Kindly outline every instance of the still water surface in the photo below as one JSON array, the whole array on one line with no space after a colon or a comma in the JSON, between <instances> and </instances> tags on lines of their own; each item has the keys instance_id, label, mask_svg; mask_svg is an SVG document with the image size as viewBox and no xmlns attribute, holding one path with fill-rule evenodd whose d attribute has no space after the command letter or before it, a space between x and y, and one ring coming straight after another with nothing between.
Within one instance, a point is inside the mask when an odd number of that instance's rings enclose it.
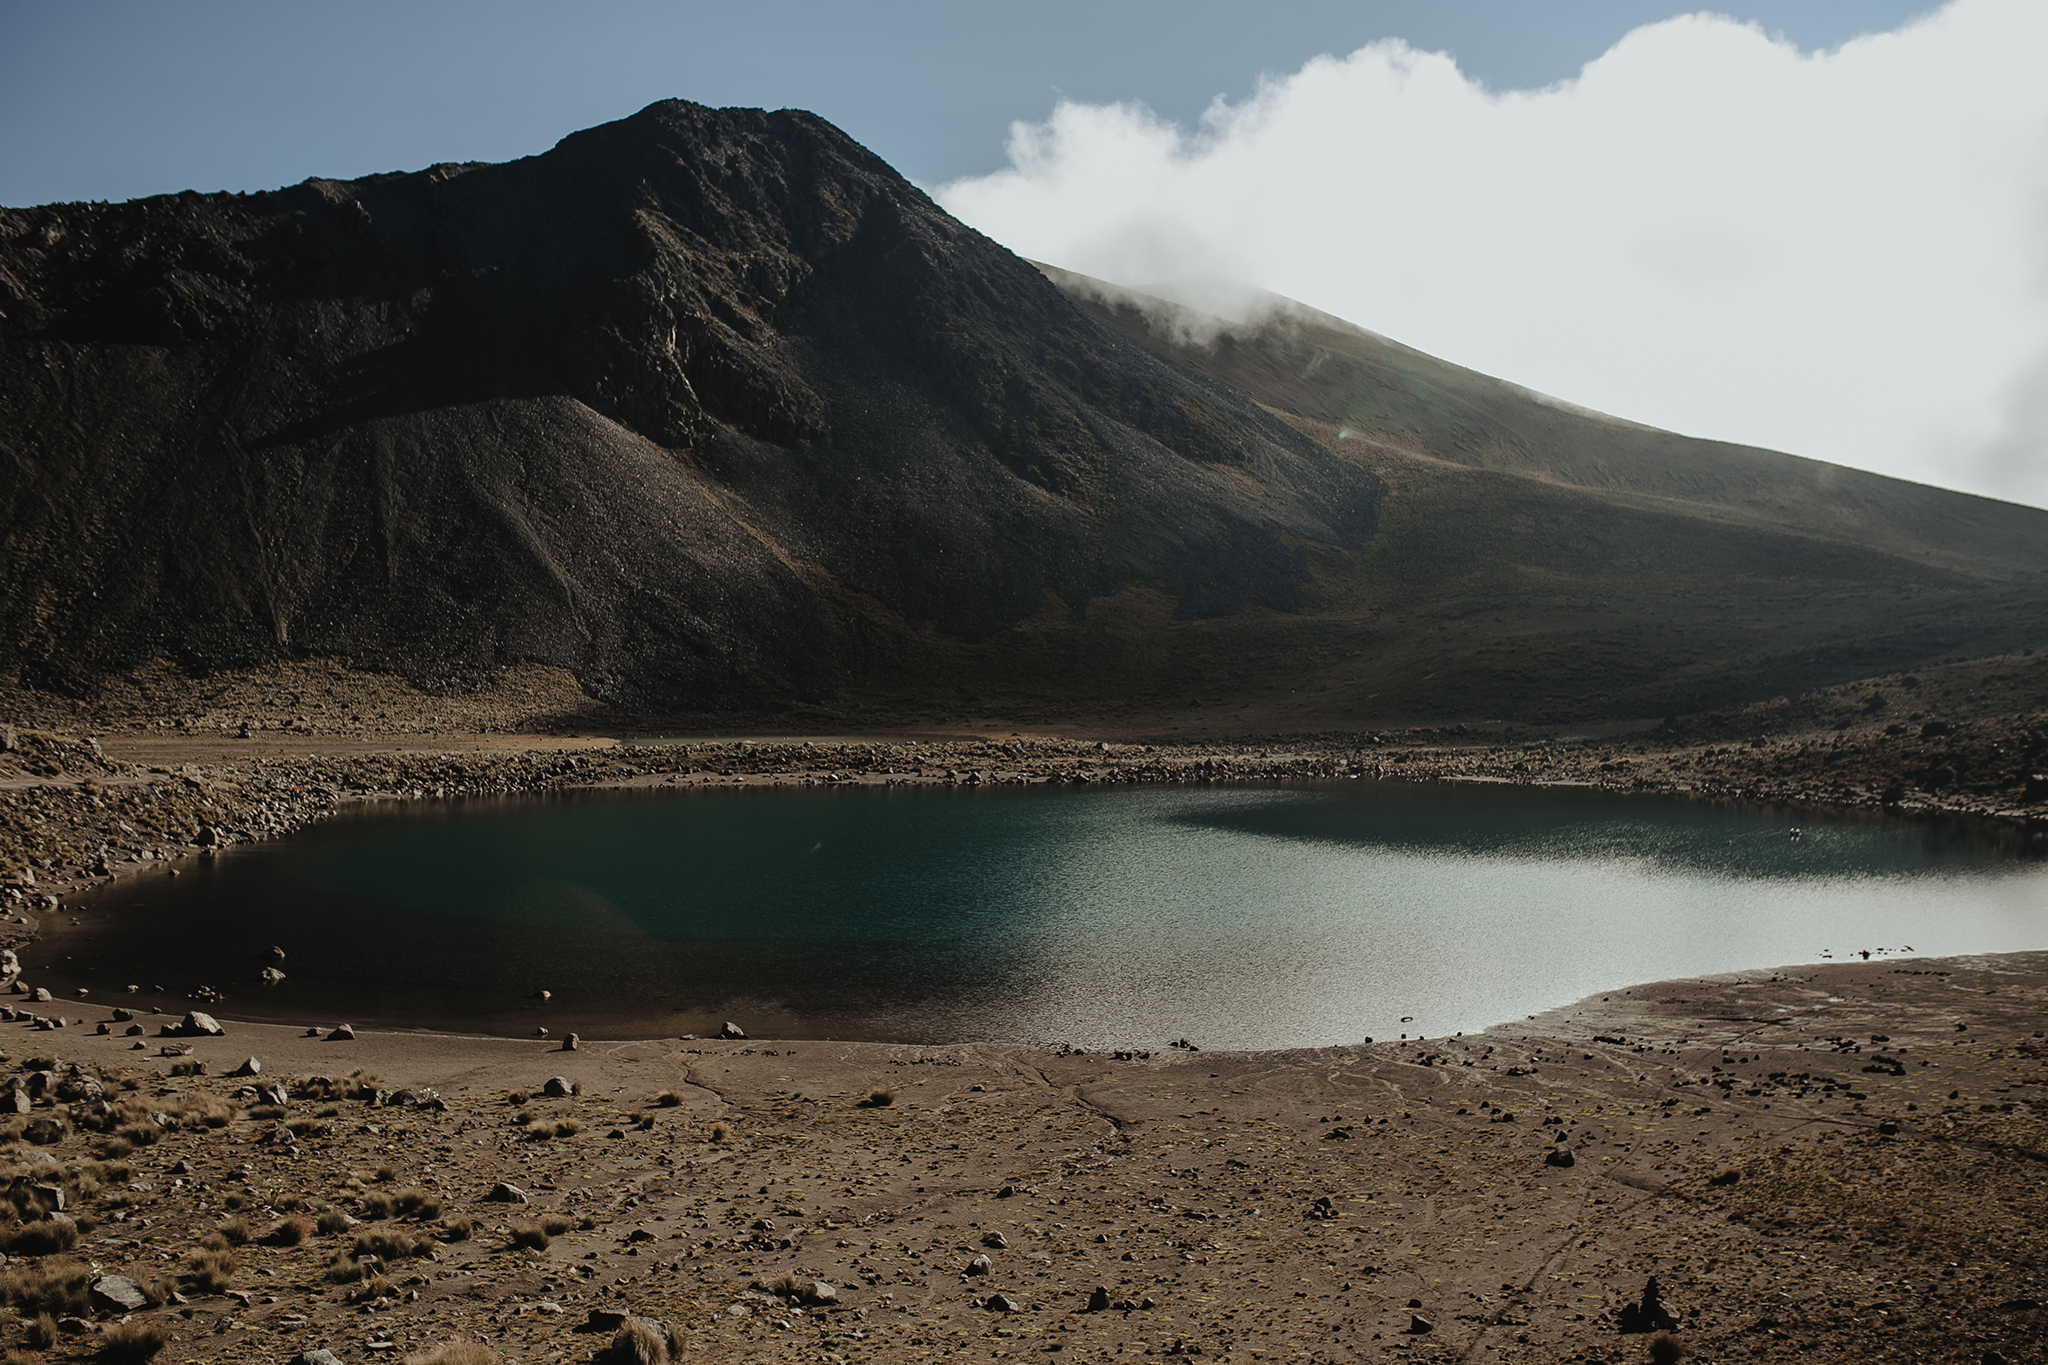
<instances>
[{"instance_id":1,"label":"still water surface","mask_svg":"<svg viewBox=\"0 0 2048 1365\"><path fill-rule=\"evenodd\" d=\"M756 1036L1067 1042L1086 1047L1157 1047L1183 1035L1206 1047L1267 1048L1470 1031L1638 981L1842 957L1863 949L1931 955L2048 947L2048 869L1967 837L1903 824L1823 822L1720 808L1677 801L1501 787L1350 783L1326 787L961 791L788 791L455 803L339 823L206 861L176 880L159 874L82 900L78 927L55 926L25 960L38 975L109 998L130 982L182 994L203 983L228 992L223 1015L530 1035L537 1026L615 1037L704 1033L731 1017ZM255 978L270 944L285 948L287 981L265 988Z\"/></svg>"}]
</instances>

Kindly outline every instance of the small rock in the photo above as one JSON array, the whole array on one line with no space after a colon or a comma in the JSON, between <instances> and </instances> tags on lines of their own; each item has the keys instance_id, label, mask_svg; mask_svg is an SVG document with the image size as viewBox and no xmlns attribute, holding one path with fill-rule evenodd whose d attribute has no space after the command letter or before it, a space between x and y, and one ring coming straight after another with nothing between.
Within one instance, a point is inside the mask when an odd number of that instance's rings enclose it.
<instances>
[{"instance_id":1,"label":"small rock","mask_svg":"<svg viewBox=\"0 0 2048 1365\"><path fill-rule=\"evenodd\" d=\"M1420 1335L1429 1333L1434 1330L1434 1322L1418 1314L1411 1313L1411 1321L1406 1333L1413 1335Z\"/></svg>"},{"instance_id":2,"label":"small rock","mask_svg":"<svg viewBox=\"0 0 2048 1365\"><path fill-rule=\"evenodd\" d=\"M286 974L275 967L265 967L258 974L260 980L266 984L275 985L286 979Z\"/></svg>"},{"instance_id":3,"label":"small rock","mask_svg":"<svg viewBox=\"0 0 2048 1365\"><path fill-rule=\"evenodd\" d=\"M963 1274L969 1276L984 1276L992 1273L993 1265L991 1260L987 1255L983 1254L973 1258L964 1269Z\"/></svg>"},{"instance_id":4,"label":"small rock","mask_svg":"<svg viewBox=\"0 0 2048 1365\"><path fill-rule=\"evenodd\" d=\"M486 1201L510 1203L523 1205L529 1202L528 1195L523 1189L505 1182L498 1182L484 1197Z\"/></svg>"},{"instance_id":5,"label":"small rock","mask_svg":"<svg viewBox=\"0 0 2048 1365\"><path fill-rule=\"evenodd\" d=\"M209 1014L198 1011L191 1011L186 1014L179 1027L180 1033L187 1036L223 1036L226 1030Z\"/></svg>"},{"instance_id":6,"label":"small rock","mask_svg":"<svg viewBox=\"0 0 2048 1365\"><path fill-rule=\"evenodd\" d=\"M561 1049L563 1051L579 1051L580 1039L578 1034L571 1032L564 1037Z\"/></svg>"},{"instance_id":7,"label":"small rock","mask_svg":"<svg viewBox=\"0 0 2048 1365\"><path fill-rule=\"evenodd\" d=\"M37 987L31 993L31 999L38 1003L52 1003L53 997L48 989Z\"/></svg>"},{"instance_id":8,"label":"small rock","mask_svg":"<svg viewBox=\"0 0 2048 1365\"><path fill-rule=\"evenodd\" d=\"M342 1361L330 1351L324 1348L312 1348L304 1351L294 1359L293 1365L343 1365Z\"/></svg>"},{"instance_id":9,"label":"small rock","mask_svg":"<svg viewBox=\"0 0 2048 1365\"><path fill-rule=\"evenodd\" d=\"M990 1295L981 1305L988 1311L1008 1314L1022 1312L1022 1305L1006 1294Z\"/></svg>"},{"instance_id":10,"label":"small rock","mask_svg":"<svg viewBox=\"0 0 2048 1365\"><path fill-rule=\"evenodd\" d=\"M327 1041L353 1041L357 1038L352 1026L346 1023L340 1024L327 1035Z\"/></svg>"},{"instance_id":11,"label":"small rock","mask_svg":"<svg viewBox=\"0 0 2048 1365\"><path fill-rule=\"evenodd\" d=\"M1101 1312L1110 1310L1111 1302L1109 1292L1105 1286L1098 1285L1091 1292L1086 1311L1093 1312Z\"/></svg>"},{"instance_id":12,"label":"small rock","mask_svg":"<svg viewBox=\"0 0 2048 1365\"><path fill-rule=\"evenodd\" d=\"M1544 1163L1547 1167L1561 1168L1572 1168L1575 1164L1575 1156L1568 1147L1560 1146L1552 1149L1545 1154Z\"/></svg>"},{"instance_id":13,"label":"small rock","mask_svg":"<svg viewBox=\"0 0 2048 1365\"><path fill-rule=\"evenodd\" d=\"M231 1077L251 1077L261 1074L262 1064L258 1058L250 1055L239 1067L227 1074Z\"/></svg>"},{"instance_id":14,"label":"small rock","mask_svg":"<svg viewBox=\"0 0 2048 1365\"><path fill-rule=\"evenodd\" d=\"M572 1084L566 1079L558 1076L550 1078L544 1085L543 1092L546 1096L555 1098L568 1097L573 1093Z\"/></svg>"},{"instance_id":15,"label":"small rock","mask_svg":"<svg viewBox=\"0 0 2048 1365\"><path fill-rule=\"evenodd\" d=\"M832 1285L823 1281L813 1281L804 1289L803 1296L805 1303L814 1306L829 1306L839 1303L838 1290Z\"/></svg>"},{"instance_id":16,"label":"small rock","mask_svg":"<svg viewBox=\"0 0 2048 1365\"><path fill-rule=\"evenodd\" d=\"M747 1038L746 1032L735 1023L728 1021L723 1024L719 1034L720 1038L730 1040L743 1040Z\"/></svg>"},{"instance_id":17,"label":"small rock","mask_svg":"<svg viewBox=\"0 0 2048 1365\"><path fill-rule=\"evenodd\" d=\"M129 1277L118 1275L104 1275L90 1285L90 1297L93 1307L98 1311L114 1314L142 1311L150 1305L138 1282Z\"/></svg>"},{"instance_id":18,"label":"small rock","mask_svg":"<svg viewBox=\"0 0 2048 1365\"><path fill-rule=\"evenodd\" d=\"M65 1316L57 1320L58 1329L68 1335L85 1335L94 1333L98 1330L95 1324L88 1320L77 1316Z\"/></svg>"},{"instance_id":19,"label":"small rock","mask_svg":"<svg viewBox=\"0 0 2048 1365\"><path fill-rule=\"evenodd\" d=\"M1009 1244L1005 1235L999 1231L992 1231L982 1235L982 1245L997 1249L1006 1249Z\"/></svg>"}]
</instances>

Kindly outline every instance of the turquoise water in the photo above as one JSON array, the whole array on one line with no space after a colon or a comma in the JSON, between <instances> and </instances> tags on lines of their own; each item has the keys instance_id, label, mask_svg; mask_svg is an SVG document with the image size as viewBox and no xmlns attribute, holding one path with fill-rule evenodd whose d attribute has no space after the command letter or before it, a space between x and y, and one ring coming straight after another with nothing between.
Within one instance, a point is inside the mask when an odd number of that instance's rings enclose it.
<instances>
[{"instance_id":1,"label":"turquoise water","mask_svg":"<svg viewBox=\"0 0 2048 1365\"><path fill-rule=\"evenodd\" d=\"M202 984L228 992L225 1015L529 1033L541 1026L599 1036L676 1036L734 1019L757 1036L1068 1042L1085 1047L1156 1047L1183 1035L1207 1047L1279 1047L1470 1031L1633 982L1882 951L1925 955L2048 947L2048 868L1970 839L1898 824L1801 821L1675 801L1498 787L1350 783L1324 787L949 791L786 791L447 804L345 823L102 893L30 954L30 966L100 994L133 983L181 995ZM285 947L285 983L257 985L262 950Z\"/></svg>"}]
</instances>

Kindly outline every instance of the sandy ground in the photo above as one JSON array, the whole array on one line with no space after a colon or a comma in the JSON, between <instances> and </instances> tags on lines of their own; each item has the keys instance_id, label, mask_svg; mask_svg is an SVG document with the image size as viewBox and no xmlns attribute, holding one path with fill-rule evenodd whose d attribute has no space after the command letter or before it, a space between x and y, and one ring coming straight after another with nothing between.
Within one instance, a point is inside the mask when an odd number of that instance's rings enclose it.
<instances>
[{"instance_id":1,"label":"sandy ground","mask_svg":"<svg viewBox=\"0 0 2048 1365\"><path fill-rule=\"evenodd\" d=\"M2043 1360L2048 1136L2041 1119L2048 952L1981 959L1872 961L1639 986L1484 1035L1279 1053L1168 1052L1133 1058L999 1046L917 1047L761 1039L586 1045L381 1033L335 1042L278 1026L229 1025L227 1037L166 1041L144 1002L136 1038L103 1007L16 1003L71 1019L60 1032L7 1024L16 1076L60 1058L105 1078L111 1107L40 1097L8 1129L62 1114L63 1138L7 1147L18 1216L33 1185L63 1187L81 1264L130 1275L165 1300L133 1316L169 1323L165 1361L285 1361L319 1344L346 1362L395 1358L453 1338L485 1342L509 1361L590 1360L612 1335L579 1331L595 1309L627 1309L668 1324L678 1360L1161 1359L1652 1360L1656 1333L1621 1330L1653 1275L1685 1346L1713 1360ZM259 1244L285 1217L334 1210L360 1221L289 1247ZM0 1275L0 1292L35 1307L28 1266L53 1283L67 1256L14 1257ZM234 1268L209 1285L189 1259L222 1229ZM89 1358L100 1337L60 1334L49 1359ZM515 1248L514 1231L548 1214L556 1231ZM523 1190L525 1206L488 1199L500 1180ZM281 1107L247 1089L274 1081L290 1096ZM223 1077L253 1055L259 1077ZM578 1093L543 1098L553 1076Z\"/></svg>"}]
</instances>

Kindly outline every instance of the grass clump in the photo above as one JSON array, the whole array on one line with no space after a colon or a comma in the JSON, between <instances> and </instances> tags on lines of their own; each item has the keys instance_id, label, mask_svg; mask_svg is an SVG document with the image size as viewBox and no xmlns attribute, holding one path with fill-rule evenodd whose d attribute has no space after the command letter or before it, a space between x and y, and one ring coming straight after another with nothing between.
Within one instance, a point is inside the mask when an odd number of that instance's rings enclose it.
<instances>
[{"instance_id":1,"label":"grass clump","mask_svg":"<svg viewBox=\"0 0 2048 1365\"><path fill-rule=\"evenodd\" d=\"M867 1096L859 1103L861 1107L877 1108L893 1106L896 1098L896 1092L891 1088L882 1087L870 1090Z\"/></svg>"},{"instance_id":2,"label":"grass clump","mask_svg":"<svg viewBox=\"0 0 2048 1365\"><path fill-rule=\"evenodd\" d=\"M359 1204L365 1218L373 1220L390 1219L398 1210L397 1200L390 1194L383 1191L372 1191L364 1196Z\"/></svg>"},{"instance_id":3,"label":"grass clump","mask_svg":"<svg viewBox=\"0 0 2048 1365\"><path fill-rule=\"evenodd\" d=\"M373 1231L358 1233L348 1254L353 1258L372 1256L388 1262L433 1255L436 1245L431 1238L417 1237L400 1229L378 1229Z\"/></svg>"},{"instance_id":4,"label":"grass clump","mask_svg":"<svg viewBox=\"0 0 2048 1365\"><path fill-rule=\"evenodd\" d=\"M537 1220L542 1229L550 1236L557 1236L565 1234L577 1226L576 1218L560 1213L546 1213Z\"/></svg>"},{"instance_id":5,"label":"grass clump","mask_svg":"<svg viewBox=\"0 0 2048 1365\"><path fill-rule=\"evenodd\" d=\"M224 1293L233 1286L235 1272L238 1267L235 1257L225 1246L215 1247L202 1245L201 1249L189 1253L181 1264L179 1272L180 1283L190 1292L212 1295Z\"/></svg>"},{"instance_id":6,"label":"grass clump","mask_svg":"<svg viewBox=\"0 0 2048 1365\"><path fill-rule=\"evenodd\" d=\"M513 1223L511 1227L511 1246L515 1249L532 1249L538 1251L546 1251L551 1244L552 1236L537 1222L522 1220Z\"/></svg>"},{"instance_id":7,"label":"grass clump","mask_svg":"<svg viewBox=\"0 0 2048 1365\"><path fill-rule=\"evenodd\" d=\"M24 1314L45 1313L83 1314L89 1311L89 1287L92 1277L91 1268L84 1263L68 1257L52 1259L0 1267L0 1302Z\"/></svg>"},{"instance_id":8,"label":"grass clump","mask_svg":"<svg viewBox=\"0 0 2048 1365\"><path fill-rule=\"evenodd\" d=\"M653 1104L662 1107L678 1107L684 1104L685 1098L680 1092L673 1090L667 1090L655 1097Z\"/></svg>"},{"instance_id":9,"label":"grass clump","mask_svg":"<svg viewBox=\"0 0 2048 1365\"><path fill-rule=\"evenodd\" d=\"M336 1235L347 1232L351 1225L349 1218L341 1209L330 1206L318 1211L315 1221L316 1230L322 1235Z\"/></svg>"},{"instance_id":10,"label":"grass clump","mask_svg":"<svg viewBox=\"0 0 2048 1365\"><path fill-rule=\"evenodd\" d=\"M54 1316L49 1311L43 1311L31 1320L25 1330L24 1341L32 1350L46 1350L55 1345L58 1337L58 1330Z\"/></svg>"},{"instance_id":11,"label":"grass clump","mask_svg":"<svg viewBox=\"0 0 2048 1365\"><path fill-rule=\"evenodd\" d=\"M254 1235L254 1230L246 1217L237 1216L220 1222L216 1227L216 1231L229 1246L240 1247L251 1241Z\"/></svg>"},{"instance_id":12,"label":"grass clump","mask_svg":"<svg viewBox=\"0 0 2048 1365\"><path fill-rule=\"evenodd\" d=\"M140 1365L156 1356L171 1340L171 1331L168 1325L159 1319L133 1319L108 1326L100 1334L100 1358L118 1365Z\"/></svg>"},{"instance_id":13,"label":"grass clump","mask_svg":"<svg viewBox=\"0 0 2048 1365\"><path fill-rule=\"evenodd\" d=\"M486 1346L472 1341L452 1341L439 1344L426 1350L409 1354L403 1358L401 1365L501 1365L501 1356Z\"/></svg>"},{"instance_id":14,"label":"grass clump","mask_svg":"<svg viewBox=\"0 0 2048 1365\"><path fill-rule=\"evenodd\" d=\"M429 1220L440 1217L443 1207L439 1197L424 1189L417 1187L408 1187L395 1192L394 1198L398 1212L406 1216Z\"/></svg>"},{"instance_id":15,"label":"grass clump","mask_svg":"<svg viewBox=\"0 0 2048 1365\"><path fill-rule=\"evenodd\" d=\"M301 1213L287 1215L264 1234L261 1240L264 1245L283 1247L302 1245L315 1231L315 1224L313 1219Z\"/></svg>"},{"instance_id":16,"label":"grass clump","mask_svg":"<svg viewBox=\"0 0 2048 1365\"><path fill-rule=\"evenodd\" d=\"M79 1230L76 1221L67 1215L58 1214L50 1217L12 1225L0 1230L0 1250L10 1255L43 1256L69 1251L77 1245Z\"/></svg>"},{"instance_id":17,"label":"grass clump","mask_svg":"<svg viewBox=\"0 0 2048 1365\"><path fill-rule=\"evenodd\" d=\"M438 1226L441 1241L456 1242L469 1240L475 1233L475 1221L468 1217L444 1218Z\"/></svg>"},{"instance_id":18,"label":"grass clump","mask_svg":"<svg viewBox=\"0 0 2048 1365\"><path fill-rule=\"evenodd\" d=\"M635 1316L630 1318L618 1329L601 1358L608 1365L666 1365L671 1359L670 1344L674 1333L665 1335L663 1330L647 1319Z\"/></svg>"}]
</instances>

